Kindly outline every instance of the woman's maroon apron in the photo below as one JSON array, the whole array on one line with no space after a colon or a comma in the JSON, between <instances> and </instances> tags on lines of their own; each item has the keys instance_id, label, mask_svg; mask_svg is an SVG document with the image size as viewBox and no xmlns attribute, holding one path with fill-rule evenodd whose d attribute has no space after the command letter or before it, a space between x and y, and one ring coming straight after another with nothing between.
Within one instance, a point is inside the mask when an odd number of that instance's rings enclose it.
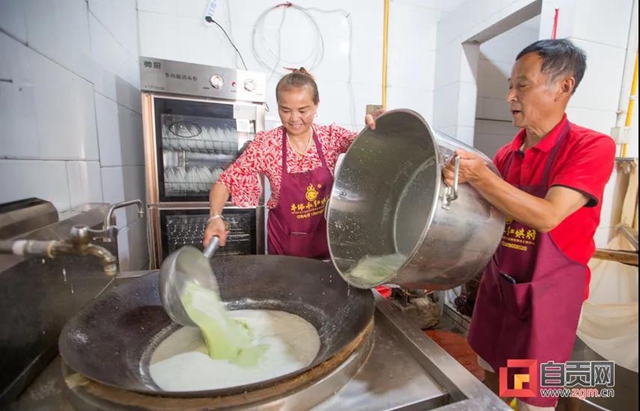
<instances>
[{"instance_id":1,"label":"woman's maroon apron","mask_svg":"<svg viewBox=\"0 0 640 411\"><path fill-rule=\"evenodd\" d=\"M586 266L570 259L556 245L549 233L541 233L517 222L508 220L501 243L483 274L469 332L469 343L479 356L490 364L496 373L502 367L506 367L508 359L534 359L538 361L538 373L540 364L548 362L563 363L569 360L574 343L586 285ZM531 195L544 198L548 190L549 172L558 151L569 134L569 124L567 121L546 162L540 185L515 186ZM521 399L529 404L544 407L553 407L558 398L542 398L538 392L536 397ZM508 174L515 152L510 152L504 175ZM523 370L508 370L519 373Z\"/></svg>"},{"instance_id":2,"label":"woman's maroon apron","mask_svg":"<svg viewBox=\"0 0 640 411\"><path fill-rule=\"evenodd\" d=\"M315 131L312 135L322 166L310 171L299 173L289 173L286 165L287 151L287 140L284 128L282 128L282 178L278 205L269 211L267 227L268 235L268 253L275 254L323 259L329 258L324 212L326 203L330 195L333 182L333 177L326 163L325 158Z\"/></svg>"}]
</instances>

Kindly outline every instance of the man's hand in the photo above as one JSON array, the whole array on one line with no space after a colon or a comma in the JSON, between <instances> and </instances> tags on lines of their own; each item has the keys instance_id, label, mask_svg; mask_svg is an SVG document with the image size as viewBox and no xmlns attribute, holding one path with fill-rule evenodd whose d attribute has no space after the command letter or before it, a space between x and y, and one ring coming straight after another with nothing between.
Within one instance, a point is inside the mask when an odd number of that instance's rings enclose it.
<instances>
[{"instance_id":1,"label":"man's hand","mask_svg":"<svg viewBox=\"0 0 640 411\"><path fill-rule=\"evenodd\" d=\"M559 186L550 187L544 199L530 194L508 183L490 170L479 155L461 150L456 150L456 155L460 156L459 183L470 183L490 203L504 214L531 228L543 233L549 232L559 225L567 217L585 205L589 199L587 195L570 188ZM447 185L452 186L454 177L454 157L443 170L443 176Z\"/></svg>"},{"instance_id":2,"label":"man's hand","mask_svg":"<svg viewBox=\"0 0 640 411\"><path fill-rule=\"evenodd\" d=\"M384 108L383 109L379 109L375 111L371 114L367 114L365 117L365 123L371 130L375 130L376 126L375 120L382 114L387 111Z\"/></svg>"},{"instance_id":3,"label":"man's hand","mask_svg":"<svg viewBox=\"0 0 640 411\"><path fill-rule=\"evenodd\" d=\"M481 180L489 170L484 161L479 155L458 149L454 154L460 157L459 176L459 184L465 183L469 183L473 184ZM452 157L450 161L443 170L443 175L446 183L449 187L453 185L455 167L454 166L455 157Z\"/></svg>"}]
</instances>

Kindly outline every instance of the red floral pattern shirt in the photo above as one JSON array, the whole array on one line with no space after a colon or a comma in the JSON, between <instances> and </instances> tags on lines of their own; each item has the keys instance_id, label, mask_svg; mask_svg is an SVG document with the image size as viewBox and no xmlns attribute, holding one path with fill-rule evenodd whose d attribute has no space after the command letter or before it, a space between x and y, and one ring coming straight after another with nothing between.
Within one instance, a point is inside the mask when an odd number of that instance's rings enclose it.
<instances>
[{"instance_id":1,"label":"red floral pattern shirt","mask_svg":"<svg viewBox=\"0 0 640 411\"><path fill-rule=\"evenodd\" d=\"M264 174L269 180L271 192L271 196L267 203L267 208L273 208L278 204L282 175L282 128L278 127L269 131L259 132L240 157L222 173L217 182L223 184L229 191L235 206L257 206L262 188L259 181L259 174ZM313 125L328 167L332 174L339 154L345 153L358 134L336 125L325 126L319 125ZM299 173L313 170L322 166L320 158L315 144L311 144L305 156L298 154L285 138L288 144L286 164L289 173Z\"/></svg>"}]
</instances>

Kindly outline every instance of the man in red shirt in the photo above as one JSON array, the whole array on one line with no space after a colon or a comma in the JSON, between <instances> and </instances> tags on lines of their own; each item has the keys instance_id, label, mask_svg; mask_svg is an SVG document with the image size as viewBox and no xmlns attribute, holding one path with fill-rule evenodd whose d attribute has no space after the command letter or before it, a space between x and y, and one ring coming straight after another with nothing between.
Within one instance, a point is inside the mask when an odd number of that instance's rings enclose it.
<instances>
[{"instance_id":1,"label":"man in red shirt","mask_svg":"<svg viewBox=\"0 0 640 411\"><path fill-rule=\"evenodd\" d=\"M486 384L498 393L498 379L495 373L511 359L529 359L537 361L538 371L544 362L563 363L570 359L583 300L588 295L589 271L586 264L595 251L593 236L599 223L603 191L613 169L616 147L612 139L606 135L569 123L565 113L566 107L586 71L586 54L568 40L540 40L523 49L517 57L511 73L507 98L515 126L522 128L512 142L499 150L493 160L503 177L494 174L476 154L460 151L459 183L470 183L479 193L507 216L507 222L500 245L483 274L469 332L469 342L479 356L479 362L486 370ZM520 410L552 410L558 398L543 397L535 389L533 397L519 399ZM454 165L449 163L443 171L447 184L451 184L454 176ZM507 382L514 382L513 374L509 374ZM540 381L530 381L536 386Z\"/></svg>"}]
</instances>

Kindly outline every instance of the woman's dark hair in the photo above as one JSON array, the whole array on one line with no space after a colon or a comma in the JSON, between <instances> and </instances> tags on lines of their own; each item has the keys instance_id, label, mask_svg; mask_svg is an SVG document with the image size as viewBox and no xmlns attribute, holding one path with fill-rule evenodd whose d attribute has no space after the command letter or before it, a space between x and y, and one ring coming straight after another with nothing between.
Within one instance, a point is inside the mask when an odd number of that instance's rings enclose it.
<instances>
[{"instance_id":1,"label":"woman's dark hair","mask_svg":"<svg viewBox=\"0 0 640 411\"><path fill-rule=\"evenodd\" d=\"M575 84L572 93L574 93L581 81L586 70L586 53L580 48L576 46L568 39L546 39L537 41L523 49L516 57L516 61L526 54L533 53L537 53L542 59L542 64L541 71L546 74L549 74L549 79L551 83L555 82L560 76L573 76L575 80Z\"/></svg>"},{"instance_id":2,"label":"woman's dark hair","mask_svg":"<svg viewBox=\"0 0 640 411\"><path fill-rule=\"evenodd\" d=\"M299 69L296 69L281 78L276 87L276 97L279 101L280 93L292 88L300 88L306 86L310 87L312 92L312 98L315 105L316 105L320 102L318 88L314 78L303 66Z\"/></svg>"}]
</instances>

